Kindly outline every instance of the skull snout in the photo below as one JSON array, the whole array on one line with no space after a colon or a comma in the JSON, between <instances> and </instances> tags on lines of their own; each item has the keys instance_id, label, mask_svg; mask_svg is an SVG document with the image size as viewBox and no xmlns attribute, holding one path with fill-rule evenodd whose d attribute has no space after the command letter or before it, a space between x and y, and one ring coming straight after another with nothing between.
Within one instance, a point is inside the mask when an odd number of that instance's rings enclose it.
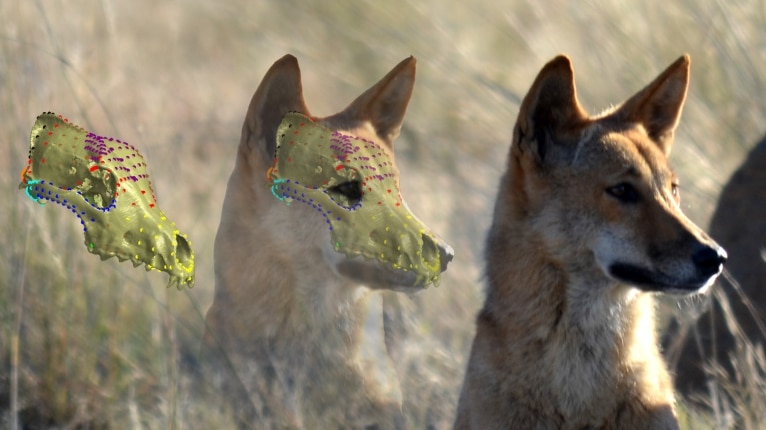
<instances>
[{"instance_id":1,"label":"skull snout","mask_svg":"<svg viewBox=\"0 0 766 430\"><path fill-rule=\"evenodd\" d=\"M395 272L399 273L397 278L406 273L413 274L406 284L424 286L430 283L438 284L439 275L445 271L454 254L452 248L441 241L411 214L407 213L400 217L394 216L383 218L391 220L385 225L376 228L369 234L367 244L370 250L374 250L374 254L362 254L376 259L385 265L391 265Z\"/></svg>"}]
</instances>

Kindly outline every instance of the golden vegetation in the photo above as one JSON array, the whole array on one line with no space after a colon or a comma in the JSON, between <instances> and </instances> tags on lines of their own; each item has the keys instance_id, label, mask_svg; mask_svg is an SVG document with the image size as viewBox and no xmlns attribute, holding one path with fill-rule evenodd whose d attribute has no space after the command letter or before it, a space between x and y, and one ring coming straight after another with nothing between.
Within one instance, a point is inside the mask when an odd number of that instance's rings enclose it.
<instances>
[{"instance_id":1,"label":"golden vegetation","mask_svg":"<svg viewBox=\"0 0 766 430\"><path fill-rule=\"evenodd\" d=\"M2 200L0 250L0 428L22 422L43 427L116 428L225 428L231 424L225 406L194 394L199 390L191 374L213 289L212 244L247 102L269 64L289 52L301 61L307 102L320 115L340 110L360 91L409 54L418 57L418 81L398 146L403 193L414 213L455 246L457 256L441 284L407 301L407 328L413 340L402 349L407 415L411 428L421 428L426 420L450 427L482 289L481 256L493 200L519 102L541 65L558 53L568 53L576 62L578 76L588 77L579 100L594 113L627 96L685 51L692 55L692 84L672 159L682 179L684 209L698 224L706 226L721 186L764 130L766 74L766 10L762 3L712 1L584 2L515 0L504 5L491 1L441 3L406 0L339 3L286 1L185 2L41 1L0 2L0 133ZM197 258L197 282L193 291L166 290L166 277L111 260L104 262L86 252L79 223L61 207L39 207L18 190L19 172L26 164L29 131L36 115L49 110L64 115L91 131L128 140L144 153L161 207L192 240ZM690 429L725 424L725 420L689 409L683 415ZM764 409L766 398L762 390L747 398L748 407Z\"/></svg>"}]
</instances>

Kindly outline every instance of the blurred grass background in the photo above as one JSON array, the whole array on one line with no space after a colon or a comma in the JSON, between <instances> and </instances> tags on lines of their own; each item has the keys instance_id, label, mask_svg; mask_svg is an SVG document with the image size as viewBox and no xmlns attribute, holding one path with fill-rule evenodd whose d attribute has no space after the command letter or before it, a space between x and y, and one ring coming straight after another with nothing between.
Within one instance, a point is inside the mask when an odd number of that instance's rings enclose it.
<instances>
[{"instance_id":1,"label":"blurred grass background","mask_svg":"<svg viewBox=\"0 0 766 430\"><path fill-rule=\"evenodd\" d=\"M481 255L496 187L503 168L518 104L542 65L559 52L573 57L581 102L593 114L633 94L685 51L692 55L692 85L671 158L682 179L684 207L693 220L706 227L722 185L766 128L766 4L763 0L719 1L535 1L531 0L446 2L409 0L320 2L291 0L207 2L195 1L36 0L0 2L0 164L1 168L0 241L0 428L15 425L17 416L25 428L226 428L230 423L225 408L194 396L195 382L186 369L193 368L213 290L212 248L223 196L248 102L269 65L286 53L296 54L302 67L305 96L312 113L322 116L338 111L409 54L419 58L416 88L397 148L403 193L413 211L454 246L457 254L440 287L427 290L410 301L417 328L408 356L411 369L402 389L414 397L408 419L415 429L427 404L438 402L445 423L451 423L482 290ZM102 262L85 250L80 223L56 205L38 206L18 191L19 173L26 164L30 130L37 114L53 110L89 130L128 141L138 147L146 159L160 206L190 238L196 254L196 287L188 291L166 290L166 276L112 260ZM687 428L711 427L716 422L691 410L683 412Z\"/></svg>"}]
</instances>

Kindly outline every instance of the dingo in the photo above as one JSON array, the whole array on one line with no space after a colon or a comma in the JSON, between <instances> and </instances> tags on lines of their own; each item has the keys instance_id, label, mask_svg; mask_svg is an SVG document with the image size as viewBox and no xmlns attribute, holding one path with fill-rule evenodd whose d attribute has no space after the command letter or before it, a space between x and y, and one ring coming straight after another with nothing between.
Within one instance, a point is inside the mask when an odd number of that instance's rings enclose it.
<instances>
[{"instance_id":1,"label":"dingo","mask_svg":"<svg viewBox=\"0 0 766 430\"><path fill-rule=\"evenodd\" d=\"M386 349L380 296L368 294L372 288L414 292L437 280L452 258L452 251L409 212L400 196L393 150L414 85L416 60L410 56L341 112L325 118L312 118L303 98L298 60L288 54L270 68L252 99L245 119L236 163L228 185L215 245L216 297L206 316L207 329L203 342L203 352L218 359L204 365L217 386L233 399L241 424L258 428L400 428L404 425L398 379Z\"/></svg>"},{"instance_id":2,"label":"dingo","mask_svg":"<svg viewBox=\"0 0 766 430\"><path fill-rule=\"evenodd\" d=\"M678 180L666 162L688 87L689 57L680 58L644 89L618 107L596 117L589 117L578 102L570 59L560 55L542 69L522 103L515 127L506 174L501 181L486 249L487 298L477 318L477 330L458 407L455 429L668 429L677 427L671 380L657 348L652 293L690 294L706 289L721 271L726 253L683 214L679 203Z\"/></svg>"}]
</instances>

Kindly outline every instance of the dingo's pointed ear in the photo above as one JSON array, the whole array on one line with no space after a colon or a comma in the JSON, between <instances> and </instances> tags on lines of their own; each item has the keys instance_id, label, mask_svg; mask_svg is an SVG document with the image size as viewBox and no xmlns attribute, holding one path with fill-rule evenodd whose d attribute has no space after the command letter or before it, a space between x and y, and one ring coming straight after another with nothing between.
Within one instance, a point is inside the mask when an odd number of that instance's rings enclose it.
<instances>
[{"instance_id":1,"label":"dingo's pointed ear","mask_svg":"<svg viewBox=\"0 0 766 430\"><path fill-rule=\"evenodd\" d=\"M274 63L266 74L251 100L243 128L241 145L246 145L252 150L261 150L268 161L273 157L276 146L276 134L278 126L286 113L294 111L310 116L309 112L303 97L300 71L297 59L289 53Z\"/></svg>"},{"instance_id":2,"label":"dingo's pointed ear","mask_svg":"<svg viewBox=\"0 0 766 430\"><path fill-rule=\"evenodd\" d=\"M521 105L516 126L515 138L517 150L524 151L528 148L532 150L539 162L543 161L554 136L573 128L587 119L587 115L581 107L577 99L572 63L567 56L561 55L548 62L541 70L524 99Z\"/></svg>"},{"instance_id":3,"label":"dingo's pointed ear","mask_svg":"<svg viewBox=\"0 0 766 430\"><path fill-rule=\"evenodd\" d=\"M400 132L405 113L413 91L416 71L416 59L411 56L401 62L377 83L366 91L351 103L348 107L337 115L351 121L369 122L375 130L377 135L386 143L391 146Z\"/></svg>"},{"instance_id":4,"label":"dingo's pointed ear","mask_svg":"<svg viewBox=\"0 0 766 430\"><path fill-rule=\"evenodd\" d=\"M687 54L677 60L647 86L625 102L615 113L622 120L639 123L643 125L649 135L666 155L670 154L675 129L679 121L688 89L690 66L690 58Z\"/></svg>"}]
</instances>

